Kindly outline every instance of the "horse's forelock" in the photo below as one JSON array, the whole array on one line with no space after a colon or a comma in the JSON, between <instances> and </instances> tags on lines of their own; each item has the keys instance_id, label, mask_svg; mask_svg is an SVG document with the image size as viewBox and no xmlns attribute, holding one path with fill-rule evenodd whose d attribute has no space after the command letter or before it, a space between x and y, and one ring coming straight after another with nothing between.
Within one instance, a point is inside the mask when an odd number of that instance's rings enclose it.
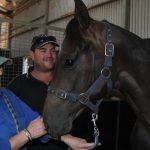
<instances>
[{"instance_id":1,"label":"horse's forelock","mask_svg":"<svg viewBox=\"0 0 150 150\"><path fill-rule=\"evenodd\" d=\"M66 29L65 33L68 40L73 41L78 41L79 37L80 37L80 33L78 21L74 18L68 23L68 24L66 28Z\"/></svg>"},{"instance_id":2,"label":"horse's forelock","mask_svg":"<svg viewBox=\"0 0 150 150\"><path fill-rule=\"evenodd\" d=\"M73 18L68 24L65 31L65 39L63 43L65 45L69 45L67 44L71 45L69 46L72 50L73 52L75 48L78 47L80 49L82 49L84 46L84 38L82 34L81 35L82 31L82 28L81 30L78 22L76 18Z\"/></svg>"}]
</instances>

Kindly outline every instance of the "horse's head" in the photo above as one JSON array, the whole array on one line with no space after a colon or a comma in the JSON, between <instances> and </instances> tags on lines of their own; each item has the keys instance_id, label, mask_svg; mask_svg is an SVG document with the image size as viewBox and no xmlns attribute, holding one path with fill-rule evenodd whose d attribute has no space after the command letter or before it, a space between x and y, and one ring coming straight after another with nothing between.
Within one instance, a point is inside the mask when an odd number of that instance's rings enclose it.
<instances>
[{"instance_id":1,"label":"horse's head","mask_svg":"<svg viewBox=\"0 0 150 150\"><path fill-rule=\"evenodd\" d=\"M53 137L57 137L70 131L72 127L72 122L80 113L85 107L85 105L78 101L79 100L78 96L86 91L96 79L100 74L101 70L99 69L101 68L100 64L102 64L104 60L104 52L100 50L104 47L104 45L106 40L105 33L104 29L105 27L103 23L99 23L90 18L87 9L83 3L79 0L75 0L75 17L71 20L67 26L66 30L66 34L64 40L62 44L62 48L58 56L58 59L56 63L56 69L54 75L53 81L52 81L48 91L48 95L45 103L44 110L44 120L49 132ZM93 101L93 104L97 102L93 100L98 100L98 98L102 97L105 86L101 87L101 93L98 88L98 87L92 90L90 94L90 101Z\"/></svg>"},{"instance_id":2,"label":"horse's head","mask_svg":"<svg viewBox=\"0 0 150 150\"><path fill-rule=\"evenodd\" d=\"M47 128L52 137L57 137L64 134L69 132L71 130L73 121L82 111L85 107L89 107L93 111L97 111L97 107L95 105L99 99L101 99L111 87L110 70L112 62L113 50L111 27L111 26L108 22L104 21L101 22L93 20L89 15L88 11L86 7L81 0L75 0L75 11L74 18L68 23L64 40L62 44L62 48L58 56L58 59L56 63L56 67L53 80L49 86L47 98L45 103L43 117L44 115L44 121ZM115 54L116 59L118 57L121 59L115 60L121 65L117 68L115 63L114 61L112 66L118 70L113 69L114 73L122 68L120 60L130 61L128 58L129 53L125 53L125 51L122 51L121 55ZM115 32L116 37L113 42L121 42L121 39L128 40L128 39L123 38L121 32ZM123 44L121 51L127 47L131 47L130 44ZM116 45L115 49L119 48ZM121 36L117 36L118 33ZM113 75L115 79L115 73Z\"/></svg>"}]
</instances>

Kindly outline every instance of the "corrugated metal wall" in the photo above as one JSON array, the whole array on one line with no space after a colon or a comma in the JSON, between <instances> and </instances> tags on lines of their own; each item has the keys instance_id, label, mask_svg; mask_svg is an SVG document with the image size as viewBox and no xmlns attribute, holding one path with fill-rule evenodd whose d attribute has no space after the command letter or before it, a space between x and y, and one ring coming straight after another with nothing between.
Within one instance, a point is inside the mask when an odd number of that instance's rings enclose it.
<instances>
[{"instance_id":1,"label":"corrugated metal wall","mask_svg":"<svg viewBox=\"0 0 150 150\"><path fill-rule=\"evenodd\" d=\"M124 24L124 19L123 14L124 16L124 10L122 9L122 5L124 5L124 1L123 0L119 1L109 0L83 0L89 10L90 15L95 19L99 20L106 19L111 22L120 25ZM65 28L68 22L72 17L74 9L74 1L67 0L59 2L60 3L56 2L59 0L51 0L50 3L49 19L48 19L50 24L54 26L60 27L60 26ZM65 3L66 5L63 4ZM58 11L59 10L61 11Z\"/></svg>"},{"instance_id":2,"label":"corrugated metal wall","mask_svg":"<svg viewBox=\"0 0 150 150\"><path fill-rule=\"evenodd\" d=\"M115 0L105 0L101 1L95 0L83 0L88 8L91 16L92 17L97 20L101 20L106 19L111 22L123 27L124 27L125 23L125 14L124 10L125 1L123 0L113 1ZM54 10L55 7L50 6L52 7L50 10L53 8L52 13L49 13L49 23L54 26L60 27L64 27L65 28L67 23L72 17L74 9L74 2L69 0L67 1L69 2L65 4L67 5L63 5L61 1L59 5L57 3L56 10ZM58 12L59 6L61 9L61 4L63 8L61 11L63 13ZM51 1L52 5L55 5L56 2L52 3L55 0L53 0ZM53 17L53 11L55 12L55 15ZM65 10L65 11L62 10L66 9ZM124 9L122 9L123 7Z\"/></svg>"},{"instance_id":3,"label":"corrugated metal wall","mask_svg":"<svg viewBox=\"0 0 150 150\"><path fill-rule=\"evenodd\" d=\"M131 31L136 34L143 38L147 38L150 37L150 0L131 0L130 7L130 31Z\"/></svg>"},{"instance_id":4,"label":"corrugated metal wall","mask_svg":"<svg viewBox=\"0 0 150 150\"><path fill-rule=\"evenodd\" d=\"M83 1L86 5L88 8L90 13L93 18L99 20L106 19L111 22L123 27L125 27L126 11L126 1L130 1L130 6L129 4L130 9L128 9L130 16L127 16L128 17L130 18L130 27L129 29L140 36L145 37L143 36L148 37L149 30L148 28L150 20L149 9L150 11L150 0L83 0ZM21 20L27 22L32 22L40 24L42 24L46 22L50 25L54 25L58 27L65 28L68 22L72 16L73 15L74 7L74 0L62 0L64 1L56 0L40 0L42 1L38 1L33 5L23 11L16 14L14 18L17 20ZM45 17L45 16L47 15L47 21Z\"/></svg>"},{"instance_id":5,"label":"corrugated metal wall","mask_svg":"<svg viewBox=\"0 0 150 150\"><path fill-rule=\"evenodd\" d=\"M125 9L124 11L125 7L124 9L125 1L123 0L119 0L117 1L112 1L103 5L100 5L95 7L91 9L90 10L90 14L93 18L97 20L101 20L105 19L112 23L116 24L122 27L126 26L125 25Z\"/></svg>"},{"instance_id":6,"label":"corrugated metal wall","mask_svg":"<svg viewBox=\"0 0 150 150\"><path fill-rule=\"evenodd\" d=\"M142 37L142 38L146 38L150 37L150 28L149 30L150 22L150 0L83 0L84 4L85 3L89 10L90 15L95 19L97 20L101 20L105 19L112 23L116 24L124 28L126 28L132 32ZM65 28L69 20L73 17L74 7L74 0L62 0L64 1L56 0L40 0L42 1L38 1L33 5L21 12L17 13L17 14L14 18L14 19L43 25L46 24L49 26L53 26L61 28ZM21 34L18 37L20 40L23 36L28 37L26 36L31 37L33 34L32 32L26 29L22 28L16 28L15 33L18 30L25 30L27 31ZM48 33L48 29L47 32L46 31L46 30L41 28L41 29L40 33ZM17 37L14 36L13 35L12 42L13 44L13 38L15 38L15 42ZM61 43L61 40L59 40L59 36L57 36L58 39ZM24 49L28 48L29 47L25 46ZM27 42L31 40L30 38L29 38ZM128 4L127 6L127 2L129 2ZM128 21L128 26L127 24Z\"/></svg>"},{"instance_id":7,"label":"corrugated metal wall","mask_svg":"<svg viewBox=\"0 0 150 150\"><path fill-rule=\"evenodd\" d=\"M105 19L111 22L127 29L143 38L147 38L150 37L150 28L149 30L150 22L150 0L83 0L84 4L85 3L89 10L90 15L95 19L100 20ZM49 17L48 21L51 25L65 28L66 25L71 18L73 14L74 8L74 1L69 0L65 0L60 2L59 0L51 0L50 2ZM128 21L128 25L126 24Z\"/></svg>"}]
</instances>

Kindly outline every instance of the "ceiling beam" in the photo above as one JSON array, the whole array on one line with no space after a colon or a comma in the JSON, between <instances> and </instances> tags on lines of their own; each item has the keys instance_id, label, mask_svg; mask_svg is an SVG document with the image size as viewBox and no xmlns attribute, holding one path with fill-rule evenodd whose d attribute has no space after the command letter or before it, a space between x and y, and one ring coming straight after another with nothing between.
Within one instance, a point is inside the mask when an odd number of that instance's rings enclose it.
<instances>
[{"instance_id":1,"label":"ceiling beam","mask_svg":"<svg viewBox=\"0 0 150 150\"><path fill-rule=\"evenodd\" d=\"M0 6L0 14L4 15L5 16L10 17L12 15L13 11L12 10L8 10Z\"/></svg>"}]
</instances>

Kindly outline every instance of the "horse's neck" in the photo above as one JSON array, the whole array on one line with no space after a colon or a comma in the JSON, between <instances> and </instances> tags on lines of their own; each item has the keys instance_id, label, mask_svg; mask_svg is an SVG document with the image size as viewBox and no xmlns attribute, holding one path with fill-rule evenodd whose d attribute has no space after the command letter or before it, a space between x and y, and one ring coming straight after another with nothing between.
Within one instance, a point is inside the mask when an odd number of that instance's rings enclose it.
<instances>
[{"instance_id":1,"label":"horse's neck","mask_svg":"<svg viewBox=\"0 0 150 150\"><path fill-rule=\"evenodd\" d=\"M132 75L125 71L124 71L120 73L119 77L120 85L121 85L120 88L122 90L126 97L128 102L135 112L138 118L144 123L146 127L150 130L150 115L149 110L150 106L150 102L148 98L148 97L145 96L145 89L142 88L133 77ZM146 88L148 88L147 86Z\"/></svg>"}]
</instances>

